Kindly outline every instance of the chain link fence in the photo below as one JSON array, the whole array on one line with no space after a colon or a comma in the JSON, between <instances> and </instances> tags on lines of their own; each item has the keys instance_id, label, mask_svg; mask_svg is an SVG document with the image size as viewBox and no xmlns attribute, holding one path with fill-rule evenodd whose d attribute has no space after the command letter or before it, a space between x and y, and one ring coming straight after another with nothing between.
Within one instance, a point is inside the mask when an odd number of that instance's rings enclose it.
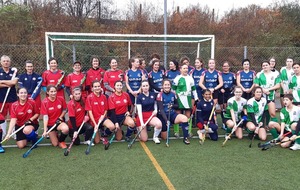
<instances>
[{"instance_id":1,"label":"chain link fence","mask_svg":"<svg viewBox=\"0 0 300 190\"><path fill-rule=\"evenodd\" d=\"M101 67L108 70L110 59L115 58L118 60L119 66L122 70L126 70L128 66L128 43L123 43L105 42L107 43L95 44L90 43L74 44L57 43L54 47L54 54L59 62L59 67L68 73L72 72L72 64L75 60L79 60L82 62L83 70L86 71L90 68L90 57L94 55L99 56L101 63ZM217 62L217 69L221 69L221 65L223 61L230 61L232 73L242 69L241 61L246 56L251 62L251 68L257 72L261 70L261 65L262 61L267 60L271 57L275 57L277 65L275 66L279 71L281 67L285 65L285 61L287 57L292 57L296 61L300 61L300 56L299 54L300 48L294 47L217 47L215 51L215 58ZM46 57L45 49L45 45L0 45L0 55L7 55L11 57L12 61L12 66L17 67L20 74L25 72L24 62L27 60L32 60L35 65L35 72L40 73L47 69L45 57ZM171 43L167 45L168 53L167 60L175 59L179 60L182 56L188 56L191 60L192 65L197 55L197 44ZM138 56L144 58L148 62L152 53L157 53L161 55L161 60L163 57L164 47L162 43L144 43L132 43L130 49L131 56ZM205 68L210 55L210 48L209 44L201 44L200 55L205 61Z\"/></svg>"}]
</instances>

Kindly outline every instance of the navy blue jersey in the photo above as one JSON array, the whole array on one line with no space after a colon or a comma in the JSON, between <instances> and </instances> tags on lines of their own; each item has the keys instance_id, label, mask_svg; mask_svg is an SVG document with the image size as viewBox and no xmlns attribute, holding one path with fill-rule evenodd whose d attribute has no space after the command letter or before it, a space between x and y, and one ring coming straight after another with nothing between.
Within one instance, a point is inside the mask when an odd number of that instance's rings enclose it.
<instances>
[{"instance_id":1,"label":"navy blue jersey","mask_svg":"<svg viewBox=\"0 0 300 190\"><path fill-rule=\"evenodd\" d=\"M141 93L138 95L137 100L137 104L141 104L142 106L142 112L147 112L154 111L154 106L156 99L156 93L152 92L149 92L149 96L144 95L146 94Z\"/></svg>"},{"instance_id":2,"label":"navy blue jersey","mask_svg":"<svg viewBox=\"0 0 300 190\"><path fill-rule=\"evenodd\" d=\"M215 88L219 83L218 76L219 78L220 74L219 71L215 70L212 72L211 72L208 70L207 70L203 72L202 75L203 77L204 75L204 86L207 88Z\"/></svg>"},{"instance_id":3,"label":"navy blue jersey","mask_svg":"<svg viewBox=\"0 0 300 190\"><path fill-rule=\"evenodd\" d=\"M255 72L251 70L248 70L250 71L246 73L244 70L240 71L236 74L240 76L240 82L243 87L247 89L247 88L251 88L252 87L255 76Z\"/></svg>"},{"instance_id":4,"label":"navy blue jersey","mask_svg":"<svg viewBox=\"0 0 300 190\"><path fill-rule=\"evenodd\" d=\"M171 103L171 105L175 105L176 104L176 100L177 98L175 93L173 92L166 93L164 92L160 92L157 96L157 101L162 101L163 105L163 109L166 114L168 114L169 113L169 109L168 107ZM170 114L171 113L175 112L175 111L172 107L170 110Z\"/></svg>"},{"instance_id":5,"label":"navy blue jersey","mask_svg":"<svg viewBox=\"0 0 300 190\"><path fill-rule=\"evenodd\" d=\"M199 85L200 78L203 72L207 70L203 68L199 69L201 70L196 70L198 69L193 70L192 75L192 76L194 80L195 85L198 96L198 97L202 97L202 90L200 86Z\"/></svg>"},{"instance_id":6,"label":"navy blue jersey","mask_svg":"<svg viewBox=\"0 0 300 190\"><path fill-rule=\"evenodd\" d=\"M171 81L171 84L173 84L173 79L174 81L175 77L181 74L179 70L167 70L165 74L165 78L166 78Z\"/></svg>"},{"instance_id":7,"label":"navy blue jersey","mask_svg":"<svg viewBox=\"0 0 300 190\"><path fill-rule=\"evenodd\" d=\"M162 84L164 73L162 70L160 70L156 72L154 71L150 71L148 75L148 78L151 90L152 91L157 93L161 91L162 88Z\"/></svg>"},{"instance_id":8,"label":"navy blue jersey","mask_svg":"<svg viewBox=\"0 0 300 190\"><path fill-rule=\"evenodd\" d=\"M203 124L203 123L207 123L209 119L211 112L213 108L214 104L213 100L208 101L202 100L201 101L197 103L197 115L196 113L197 119L197 123L200 122ZM212 115L212 117L210 121L211 123L215 123L214 120L214 115Z\"/></svg>"},{"instance_id":9,"label":"navy blue jersey","mask_svg":"<svg viewBox=\"0 0 300 190\"><path fill-rule=\"evenodd\" d=\"M30 75L26 73L25 74L21 74L18 81L19 87L25 87L27 89L28 93L28 95L31 95L36 87L38 83L39 80L38 80L41 76L35 73L34 73ZM40 92L40 88L37 93L38 95Z\"/></svg>"},{"instance_id":10,"label":"navy blue jersey","mask_svg":"<svg viewBox=\"0 0 300 190\"><path fill-rule=\"evenodd\" d=\"M223 86L222 88L226 91L228 92L231 91L236 83L236 77L234 73L230 72L228 73L223 73L221 74L223 81Z\"/></svg>"},{"instance_id":11,"label":"navy blue jersey","mask_svg":"<svg viewBox=\"0 0 300 190\"><path fill-rule=\"evenodd\" d=\"M126 75L128 78L128 83L130 87L133 90L131 91L136 91L140 89L143 73L143 71L139 69L138 69L135 71L134 71L130 69L126 71Z\"/></svg>"},{"instance_id":12,"label":"navy blue jersey","mask_svg":"<svg viewBox=\"0 0 300 190\"><path fill-rule=\"evenodd\" d=\"M9 94L8 94L6 102L11 103L17 101L17 95L15 86L12 86L10 89ZM0 80L11 80L13 75L14 71L13 72L11 68L10 68L8 73L6 73L1 67L0 70ZM8 87L3 87L5 88L0 88L0 102L3 102L8 89ZM16 76L17 78L17 75Z\"/></svg>"}]
</instances>

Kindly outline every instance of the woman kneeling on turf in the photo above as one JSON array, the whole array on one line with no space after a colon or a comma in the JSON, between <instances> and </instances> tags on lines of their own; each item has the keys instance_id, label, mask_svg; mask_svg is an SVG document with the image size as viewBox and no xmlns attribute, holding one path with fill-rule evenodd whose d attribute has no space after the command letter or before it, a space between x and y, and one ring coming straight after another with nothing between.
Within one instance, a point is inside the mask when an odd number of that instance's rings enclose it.
<instances>
[{"instance_id":1,"label":"woman kneeling on turf","mask_svg":"<svg viewBox=\"0 0 300 190\"><path fill-rule=\"evenodd\" d=\"M156 93L152 92L149 92L149 85L148 81L144 80L143 82L142 80L141 94L138 95L137 100L137 105L138 116L136 119L136 123L139 128L139 130L142 130L140 134L140 140L145 142L148 140L148 136L147 131L145 124L150 118L148 125L153 126L154 128L153 140L156 144L160 144L160 141L158 137L161 131L162 125L161 121L156 117L157 110L156 99ZM150 117L153 116L152 118Z\"/></svg>"},{"instance_id":2,"label":"woman kneeling on turf","mask_svg":"<svg viewBox=\"0 0 300 190\"><path fill-rule=\"evenodd\" d=\"M218 132L217 134L218 127L216 124L214 117L214 111L215 109L214 104L214 100L210 98L212 98L212 94L210 90L209 89L205 89L204 91L203 89L203 98L201 101L197 103L197 115L196 113L197 119L197 126L199 129L197 132L199 136L200 141L198 141L202 144L205 138L206 133L209 133L210 139L214 141L218 141Z\"/></svg>"},{"instance_id":3,"label":"woman kneeling on turf","mask_svg":"<svg viewBox=\"0 0 300 190\"><path fill-rule=\"evenodd\" d=\"M17 90L17 95L19 99L19 100L13 103L10 109L11 120L9 126L8 132L6 138L7 140L12 133L14 126L17 131L21 126L25 125L25 127L16 134L16 136L17 144L18 148L24 148L27 144L28 141L32 141L33 145L37 140L35 132L38 128L39 127L37 119L39 116L39 110L36 106L34 100L26 98L28 97L28 93L26 89L27 88L21 88Z\"/></svg>"},{"instance_id":4,"label":"woman kneeling on turf","mask_svg":"<svg viewBox=\"0 0 300 190\"><path fill-rule=\"evenodd\" d=\"M85 138L84 144L89 144L93 133L93 127L88 123L87 122L90 118L84 114L86 114L84 102L82 98L81 88L79 87L75 87L72 91L72 97L73 97L69 102L67 106L68 109L69 119L68 123L69 127L69 134L72 139L76 138L74 142L75 146L80 144L80 139L78 135L80 134L84 134L84 138ZM80 126L81 126L84 121L84 123L82 128L79 132L78 130Z\"/></svg>"},{"instance_id":5,"label":"woman kneeling on turf","mask_svg":"<svg viewBox=\"0 0 300 190\"><path fill-rule=\"evenodd\" d=\"M68 126L64 121L64 117L67 111L67 106L65 101L61 96L57 96L57 88L53 85L48 85L46 89L46 90L48 97L47 97L42 101L41 110L41 115L43 115L44 127L44 131L43 136L46 136L48 130L54 126L55 124L56 126L49 134L50 139L53 146L57 146L59 145L62 149L67 148L66 144L64 142L69 132L69 128ZM57 131L61 131L61 133L59 137L57 137Z\"/></svg>"},{"instance_id":6,"label":"woman kneeling on turf","mask_svg":"<svg viewBox=\"0 0 300 190\"><path fill-rule=\"evenodd\" d=\"M238 139L242 139L243 135L243 128L244 124L243 123L246 123L247 117L246 104L247 106L247 100L243 98L242 97L243 92L242 87L238 86L237 85L234 89L234 97L231 97L227 102L227 106L224 115L223 123L227 126L226 129L226 134L225 138L227 138L227 135L232 132L232 129L235 133ZM238 121L241 117L244 121L244 122L237 126Z\"/></svg>"},{"instance_id":7,"label":"woman kneeling on turf","mask_svg":"<svg viewBox=\"0 0 300 190\"><path fill-rule=\"evenodd\" d=\"M162 83L163 91L164 92L160 92L157 96L157 102L159 109L159 113L158 118L161 120L162 124L162 130L161 135L162 139L166 139L167 137L167 127L171 127L169 126L168 125L168 121L172 124L180 124L184 133L187 133L183 136L188 136L188 130L186 129L188 126L188 119L185 115L176 113L177 112L173 109L177 109L178 107L177 97L176 97L175 93L171 92L171 83L168 79L164 79ZM185 144L190 144L189 140L187 138L183 140Z\"/></svg>"},{"instance_id":8,"label":"woman kneeling on turf","mask_svg":"<svg viewBox=\"0 0 300 190\"><path fill-rule=\"evenodd\" d=\"M254 87L253 91L254 97L250 98L247 103L247 111L248 117L247 119L248 121L246 125L247 129L249 133L249 138L252 139L254 134L258 134L259 138L264 141L267 137L266 130L263 126L263 121L265 117L265 115L268 110L267 104L267 100L263 97L262 98L263 92L263 91L261 87ZM269 127L271 123L270 121L269 125Z\"/></svg>"},{"instance_id":9,"label":"woman kneeling on turf","mask_svg":"<svg viewBox=\"0 0 300 190\"><path fill-rule=\"evenodd\" d=\"M88 113L90 118L90 124L94 127L94 131L98 131L99 127L106 127L106 131L105 129L106 134L111 134L115 129L115 128L114 124L110 120L106 118L108 108L107 101L106 97L102 92L100 81L96 80L94 80L91 85L92 85L92 93L87 97L85 110L89 112ZM100 136L98 132L96 133L95 142L97 145L100 141ZM107 138L103 136L102 139L104 145L108 144L108 142Z\"/></svg>"},{"instance_id":10,"label":"woman kneeling on turf","mask_svg":"<svg viewBox=\"0 0 300 190\"><path fill-rule=\"evenodd\" d=\"M135 124L133 120L130 116L129 117L130 113L128 110L130 110L132 105L130 97L127 93L122 91L123 85L122 81L116 81L114 85L114 93L111 94L108 99L108 104L110 116L111 121L114 123L117 131L116 134L116 140L120 141L122 138L122 124L123 124L128 127L126 135L126 141L130 142L130 138L135 126Z\"/></svg>"},{"instance_id":11,"label":"woman kneeling on turf","mask_svg":"<svg viewBox=\"0 0 300 190\"><path fill-rule=\"evenodd\" d=\"M290 94L286 94L283 98L283 103L285 107L281 109L280 113L281 125L281 130L280 135L279 137L282 142L286 142L285 143L281 143L281 147L286 148L290 147L292 141L288 141L291 140L288 138L292 137L295 132L297 124L298 120L299 122L300 108L297 106L293 105L293 96Z\"/></svg>"}]
</instances>

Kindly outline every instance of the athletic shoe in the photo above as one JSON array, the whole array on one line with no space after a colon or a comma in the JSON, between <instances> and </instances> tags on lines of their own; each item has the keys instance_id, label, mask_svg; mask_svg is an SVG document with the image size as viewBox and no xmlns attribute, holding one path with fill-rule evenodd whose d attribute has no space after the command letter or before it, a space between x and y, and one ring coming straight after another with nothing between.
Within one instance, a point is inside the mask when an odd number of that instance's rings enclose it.
<instances>
[{"instance_id":1,"label":"athletic shoe","mask_svg":"<svg viewBox=\"0 0 300 190\"><path fill-rule=\"evenodd\" d=\"M153 142L154 140L155 144L160 144L160 141L158 137L153 137Z\"/></svg>"},{"instance_id":2,"label":"athletic shoe","mask_svg":"<svg viewBox=\"0 0 300 190\"><path fill-rule=\"evenodd\" d=\"M48 134L46 137L48 140L50 138Z\"/></svg>"},{"instance_id":3,"label":"athletic shoe","mask_svg":"<svg viewBox=\"0 0 300 190\"><path fill-rule=\"evenodd\" d=\"M187 139L189 138L184 138L183 141L186 145L189 145L190 143L191 142Z\"/></svg>"},{"instance_id":4,"label":"athletic shoe","mask_svg":"<svg viewBox=\"0 0 300 190\"><path fill-rule=\"evenodd\" d=\"M179 133L174 133L174 137L178 138L176 139L180 138L180 137Z\"/></svg>"},{"instance_id":5,"label":"athletic shoe","mask_svg":"<svg viewBox=\"0 0 300 190\"><path fill-rule=\"evenodd\" d=\"M190 139L191 137L192 139L193 135L190 131L189 136Z\"/></svg>"},{"instance_id":6,"label":"athletic shoe","mask_svg":"<svg viewBox=\"0 0 300 190\"><path fill-rule=\"evenodd\" d=\"M0 153L4 153L5 152L4 148L0 145Z\"/></svg>"},{"instance_id":7,"label":"athletic shoe","mask_svg":"<svg viewBox=\"0 0 300 190\"><path fill-rule=\"evenodd\" d=\"M300 144L296 143L294 145L290 147L290 150L300 150Z\"/></svg>"},{"instance_id":8,"label":"athletic shoe","mask_svg":"<svg viewBox=\"0 0 300 190\"><path fill-rule=\"evenodd\" d=\"M226 125L223 123L222 125L222 129L226 131L227 129Z\"/></svg>"},{"instance_id":9,"label":"athletic shoe","mask_svg":"<svg viewBox=\"0 0 300 190\"><path fill-rule=\"evenodd\" d=\"M103 137L102 140L103 145L107 145L109 142L107 138L105 137Z\"/></svg>"},{"instance_id":10,"label":"athletic shoe","mask_svg":"<svg viewBox=\"0 0 300 190\"><path fill-rule=\"evenodd\" d=\"M127 142L131 142L131 137L129 136L125 136L125 141Z\"/></svg>"},{"instance_id":11,"label":"athletic shoe","mask_svg":"<svg viewBox=\"0 0 300 190\"><path fill-rule=\"evenodd\" d=\"M248 137L251 141L254 135L254 133L250 133L249 132Z\"/></svg>"},{"instance_id":12,"label":"athletic shoe","mask_svg":"<svg viewBox=\"0 0 300 190\"><path fill-rule=\"evenodd\" d=\"M84 140L83 144L88 145L89 145L91 141L89 140L85 141ZM94 146L96 144L92 143L91 146Z\"/></svg>"},{"instance_id":13,"label":"athletic shoe","mask_svg":"<svg viewBox=\"0 0 300 190\"><path fill-rule=\"evenodd\" d=\"M214 133L214 131L210 128L209 127L207 133Z\"/></svg>"},{"instance_id":14,"label":"athletic shoe","mask_svg":"<svg viewBox=\"0 0 300 190\"><path fill-rule=\"evenodd\" d=\"M59 147L63 148L61 149L66 149L67 147L65 142L59 142Z\"/></svg>"}]
</instances>

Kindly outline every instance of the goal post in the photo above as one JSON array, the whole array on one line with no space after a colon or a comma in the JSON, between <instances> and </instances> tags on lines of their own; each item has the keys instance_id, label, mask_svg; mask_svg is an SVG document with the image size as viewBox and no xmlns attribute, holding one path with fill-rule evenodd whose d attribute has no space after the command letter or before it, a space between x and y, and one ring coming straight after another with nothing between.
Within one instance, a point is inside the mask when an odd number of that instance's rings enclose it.
<instances>
[{"instance_id":1,"label":"goal post","mask_svg":"<svg viewBox=\"0 0 300 190\"><path fill-rule=\"evenodd\" d=\"M194 50L196 54L195 56L198 57L202 56L201 53L202 44L205 43L210 42L210 44L204 47L209 48L208 55L205 56L209 58L214 58L215 54L215 35L163 35L141 34L117 34L95 33L76 33L54 32L45 32L46 58L46 64L50 57L59 56L55 54L55 42L64 43L75 44L78 46L79 43L86 43L90 42L99 43L110 43L109 45L118 43L122 43L122 46L126 46L127 50L127 60L132 56L133 52L138 52L134 49L141 49L150 48L150 43L155 43L156 49L157 51L160 48L164 48L164 43L167 43L168 50L167 54L172 52L170 48L174 43L173 47L188 46L196 45ZM68 48L72 51L76 51L75 45L73 48ZM139 47L133 48L133 44ZM73 58L76 54L76 52L73 52ZM177 53L181 50L177 50ZM151 53L157 53L156 51ZM57 53L60 54L59 50ZM166 60L164 60L166 65ZM49 68L47 63L48 70ZM102 48L106 46L104 45ZM110 48L113 49L113 47Z\"/></svg>"}]
</instances>

